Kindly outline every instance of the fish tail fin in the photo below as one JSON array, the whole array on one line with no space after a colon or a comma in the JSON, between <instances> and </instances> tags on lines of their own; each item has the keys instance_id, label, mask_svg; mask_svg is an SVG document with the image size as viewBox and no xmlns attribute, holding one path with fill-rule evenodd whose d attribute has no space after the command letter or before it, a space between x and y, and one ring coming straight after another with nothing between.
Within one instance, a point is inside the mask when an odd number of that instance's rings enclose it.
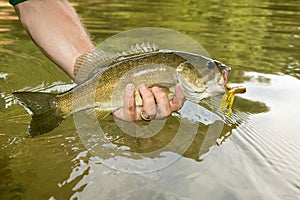
<instances>
[{"instance_id":1,"label":"fish tail fin","mask_svg":"<svg viewBox=\"0 0 300 200\"><path fill-rule=\"evenodd\" d=\"M57 99L56 94L51 93L33 92L14 92L13 94L16 98L21 106L23 106L26 111L31 114L32 118L29 129L30 136L36 136L50 131L57 127L65 118L57 106Z\"/></svg>"}]
</instances>

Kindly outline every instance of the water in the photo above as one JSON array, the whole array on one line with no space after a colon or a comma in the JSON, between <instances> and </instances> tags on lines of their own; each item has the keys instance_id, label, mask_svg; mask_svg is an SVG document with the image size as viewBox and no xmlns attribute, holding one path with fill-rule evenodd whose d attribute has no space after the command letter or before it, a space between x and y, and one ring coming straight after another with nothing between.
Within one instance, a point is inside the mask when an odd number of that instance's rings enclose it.
<instances>
[{"instance_id":1,"label":"water","mask_svg":"<svg viewBox=\"0 0 300 200\"><path fill-rule=\"evenodd\" d=\"M232 85L242 85L247 87L247 93L236 99L231 123L223 127L221 134L208 133L208 126L200 122L198 131L190 146L181 158L168 167L152 173L133 174L112 170L87 151L76 131L72 117L68 118L60 127L47 134L32 138L27 138L27 127L31 119L23 109L14 102L11 93L20 90L43 91L63 91L73 86L71 80L53 64L42 55L29 38L16 17L13 8L5 1L0 1L0 146L0 199L123 199L297 199L300 194L300 147L299 122L300 80L300 2L295 0L282 0L270 1L245 0L237 2L213 0L215 1L95 1L72 1L72 5L76 8L93 40L96 44L117 33L134 28L149 26L169 28L188 35L201 44L212 57L233 67L229 80ZM103 157L108 157L113 153L130 149L127 153L150 151L167 143L174 136L167 131L148 140L141 140L123 135L111 118L107 118L102 125L107 132L106 139L115 141L103 147ZM177 117L170 117L167 129L176 129ZM167 152L169 157L176 156L176 152ZM116 144L117 148L109 148L110 144Z\"/></svg>"}]
</instances>

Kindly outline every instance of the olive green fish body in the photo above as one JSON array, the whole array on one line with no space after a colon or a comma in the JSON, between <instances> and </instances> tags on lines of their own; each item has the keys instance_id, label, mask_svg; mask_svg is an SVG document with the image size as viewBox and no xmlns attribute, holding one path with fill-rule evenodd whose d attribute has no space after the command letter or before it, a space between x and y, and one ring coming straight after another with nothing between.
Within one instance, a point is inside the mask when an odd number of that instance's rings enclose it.
<instances>
[{"instance_id":1,"label":"olive green fish body","mask_svg":"<svg viewBox=\"0 0 300 200\"><path fill-rule=\"evenodd\" d=\"M176 83L178 82L176 75L176 70L180 64L190 61L193 62L193 66L198 66L197 70L203 68L203 72L207 70L207 62L211 61L211 59L198 55L185 52L180 52L164 50L160 51L119 58L111 63L103 72L94 74L91 78L60 97L59 101L60 107L62 107L63 112L67 115L79 110L95 107L112 111L123 106L123 98L120 98L112 103L113 94L117 97L122 97L125 86L129 83L133 83L136 87L144 83L148 86L157 86L169 89L169 96L172 97ZM140 95L136 95L137 101L137 105L141 105ZM76 98L72 98L72 94L77 94ZM76 107L76 110L72 110L72 107ZM202 77L208 79L211 77ZM188 100L190 98L186 95ZM66 104L63 102L69 102Z\"/></svg>"},{"instance_id":2,"label":"olive green fish body","mask_svg":"<svg viewBox=\"0 0 300 200\"><path fill-rule=\"evenodd\" d=\"M133 83L136 87L144 83L148 86L154 86L167 87L174 91L175 86L177 82L176 79L175 71L179 64L184 61L182 58L174 54L168 53L158 53L152 54L148 53L148 54L124 58L111 65L103 72L95 74L89 79L66 93L59 95L58 102L59 106L64 114L68 115L76 111L88 108L98 107L102 109L106 109L112 111L123 105L123 98L118 98L118 101L114 101L112 106L111 101L113 96L120 97L125 96L123 94L125 86L129 83ZM137 105L141 105L140 97L137 94ZM72 108L78 108L75 110Z\"/></svg>"},{"instance_id":3,"label":"olive green fish body","mask_svg":"<svg viewBox=\"0 0 300 200\"><path fill-rule=\"evenodd\" d=\"M89 73L87 77L81 76L82 83L66 92L54 96L41 93L15 92L14 96L31 111L33 119L30 126L30 131L31 135L37 135L51 130L60 124L63 119L75 112L87 109L94 109L100 111L103 117L124 105L124 90L127 84L132 83L137 87L144 83L149 87L158 86L164 89L170 99L173 97L176 84L179 82L182 87L186 99L198 103L201 99L223 93L226 79L223 75L224 72L228 72L229 68L219 62L203 56L192 53L168 50L159 50L151 52L145 52L138 54L118 56L108 61L102 63L102 58L97 60L97 55L101 56L101 52L87 54L88 58L84 57L79 61L82 69L75 69L79 79L81 70L84 72L85 65ZM136 99L137 105L142 105L142 101L140 95L136 91ZM49 115L52 116L50 124L48 119L46 123L41 121ZM39 102L39 93L42 97L42 102ZM84 64L86 59L88 63ZM37 106L28 105L33 104Z\"/></svg>"}]
</instances>

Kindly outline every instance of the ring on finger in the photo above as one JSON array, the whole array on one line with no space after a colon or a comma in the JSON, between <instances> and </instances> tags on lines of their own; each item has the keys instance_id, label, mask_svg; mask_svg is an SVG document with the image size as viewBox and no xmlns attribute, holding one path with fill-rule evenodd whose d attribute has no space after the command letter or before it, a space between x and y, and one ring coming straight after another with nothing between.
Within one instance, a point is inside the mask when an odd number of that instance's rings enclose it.
<instances>
[{"instance_id":1,"label":"ring on finger","mask_svg":"<svg viewBox=\"0 0 300 200\"><path fill-rule=\"evenodd\" d=\"M143 120L146 121L151 121L151 116L146 113L143 111L141 111L140 115Z\"/></svg>"}]
</instances>

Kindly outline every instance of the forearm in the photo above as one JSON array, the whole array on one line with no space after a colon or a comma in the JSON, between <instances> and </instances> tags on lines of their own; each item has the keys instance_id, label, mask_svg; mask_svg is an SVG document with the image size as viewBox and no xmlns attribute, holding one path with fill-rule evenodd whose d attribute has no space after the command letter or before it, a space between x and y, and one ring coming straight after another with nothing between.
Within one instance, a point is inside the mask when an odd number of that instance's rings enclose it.
<instances>
[{"instance_id":1,"label":"forearm","mask_svg":"<svg viewBox=\"0 0 300 200\"><path fill-rule=\"evenodd\" d=\"M73 71L73 67L77 57L94 49L94 46L80 21L78 16L72 6L65 0L46 0L42 1L38 0L30 0L16 5L15 9L25 29L29 34L33 40L40 48L45 55L54 62L74 80Z\"/></svg>"}]
</instances>

